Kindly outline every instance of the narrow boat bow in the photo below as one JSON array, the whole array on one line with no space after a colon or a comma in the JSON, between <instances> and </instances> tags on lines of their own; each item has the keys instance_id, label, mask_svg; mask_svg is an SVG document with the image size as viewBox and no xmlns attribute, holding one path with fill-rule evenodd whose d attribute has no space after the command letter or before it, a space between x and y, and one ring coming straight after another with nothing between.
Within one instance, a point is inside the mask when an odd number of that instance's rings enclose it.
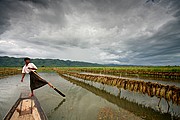
<instances>
[{"instance_id":1,"label":"narrow boat bow","mask_svg":"<svg viewBox=\"0 0 180 120\"><path fill-rule=\"evenodd\" d=\"M29 98L27 93L25 94L26 93L21 93L20 97L19 98L13 106L9 111L5 117L4 120L48 120L47 117L44 112L40 105L39 101L38 100L35 96L30 97Z\"/></svg>"}]
</instances>

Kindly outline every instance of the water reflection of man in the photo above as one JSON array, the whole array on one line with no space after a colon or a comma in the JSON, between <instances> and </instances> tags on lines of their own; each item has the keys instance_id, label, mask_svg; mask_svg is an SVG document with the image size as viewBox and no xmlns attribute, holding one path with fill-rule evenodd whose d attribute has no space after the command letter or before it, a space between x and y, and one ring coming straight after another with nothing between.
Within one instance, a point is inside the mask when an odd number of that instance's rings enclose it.
<instances>
[{"instance_id":1,"label":"water reflection of man","mask_svg":"<svg viewBox=\"0 0 180 120\"><path fill-rule=\"evenodd\" d=\"M21 82L25 81L24 80L24 76L25 78L26 73L30 73L32 71L36 71L37 69L37 67L32 63L30 63L30 58L26 57L28 58L24 58L24 59L25 64L22 70L22 77ZM31 92L30 96L34 96L33 90L31 90Z\"/></svg>"}]
</instances>

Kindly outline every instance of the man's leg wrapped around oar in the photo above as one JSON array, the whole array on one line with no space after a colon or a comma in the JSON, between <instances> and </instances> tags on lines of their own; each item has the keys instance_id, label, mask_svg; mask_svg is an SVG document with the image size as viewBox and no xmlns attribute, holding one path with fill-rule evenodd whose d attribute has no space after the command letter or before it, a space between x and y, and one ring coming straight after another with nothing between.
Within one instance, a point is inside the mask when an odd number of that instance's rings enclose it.
<instances>
[{"instance_id":1,"label":"man's leg wrapped around oar","mask_svg":"<svg viewBox=\"0 0 180 120\"><path fill-rule=\"evenodd\" d=\"M38 75L38 73L34 71L32 71L28 74L30 74L30 85L32 94L33 96L33 90L37 89L47 84L52 88L58 93L62 96L65 97L65 95L56 88L50 83L48 82Z\"/></svg>"}]
</instances>

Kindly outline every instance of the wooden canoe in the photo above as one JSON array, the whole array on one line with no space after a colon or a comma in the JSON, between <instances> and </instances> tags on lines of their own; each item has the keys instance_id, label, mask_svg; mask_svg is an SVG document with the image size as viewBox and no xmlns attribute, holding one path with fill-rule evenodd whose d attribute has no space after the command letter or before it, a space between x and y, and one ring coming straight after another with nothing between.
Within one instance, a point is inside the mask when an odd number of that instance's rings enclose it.
<instances>
[{"instance_id":1,"label":"wooden canoe","mask_svg":"<svg viewBox=\"0 0 180 120\"><path fill-rule=\"evenodd\" d=\"M44 112L40 105L39 101L38 100L35 96L31 97L30 96L29 98L27 93L21 93L20 97L19 98L4 118L4 120L48 120L47 117Z\"/></svg>"}]
</instances>

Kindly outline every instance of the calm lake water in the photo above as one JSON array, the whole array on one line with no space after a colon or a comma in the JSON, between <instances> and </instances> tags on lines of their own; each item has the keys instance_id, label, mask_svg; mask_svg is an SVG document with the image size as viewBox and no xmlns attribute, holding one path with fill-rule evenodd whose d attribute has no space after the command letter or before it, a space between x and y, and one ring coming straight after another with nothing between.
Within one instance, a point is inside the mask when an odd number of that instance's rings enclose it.
<instances>
[{"instance_id":1,"label":"calm lake water","mask_svg":"<svg viewBox=\"0 0 180 120\"><path fill-rule=\"evenodd\" d=\"M138 120L145 119L149 120L152 119L156 120L173 119L172 115L177 116L180 114L180 106L170 104L170 108L167 112L167 103L163 98L158 108L157 104L159 99L155 97L150 97L146 95L137 93L130 92L122 89L120 94L116 87L104 86L100 84L86 81L86 82L78 79L74 80L75 79L65 79L61 77L55 73L40 73L41 76L51 83L66 95L66 98L64 99L47 85L35 91L35 94L49 119L50 120L100 120L104 119L105 120ZM0 119L2 119L18 98L21 92L29 91L29 75L25 76L25 80L22 84L20 81L22 75L11 76L6 78L0 79Z\"/></svg>"}]
</instances>

